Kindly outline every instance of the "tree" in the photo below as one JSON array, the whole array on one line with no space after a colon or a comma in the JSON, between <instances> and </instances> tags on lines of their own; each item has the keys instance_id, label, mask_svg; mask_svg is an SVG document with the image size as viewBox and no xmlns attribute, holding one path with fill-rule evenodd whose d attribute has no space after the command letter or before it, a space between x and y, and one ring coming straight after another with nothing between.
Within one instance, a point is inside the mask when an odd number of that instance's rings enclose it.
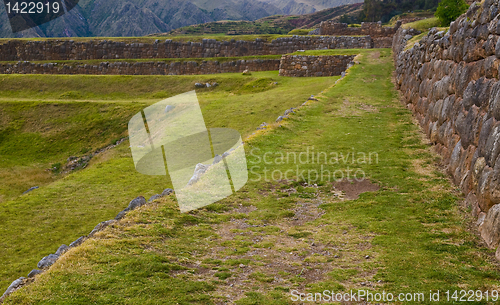
<instances>
[{"instance_id":1,"label":"tree","mask_svg":"<svg viewBox=\"0 0 500 305\"><path fill-rule=\"evenodd\" d=\"M435 15L440 21L442 26L449 26L452 21L453 21L462 14L467 11L468 7L467 3L463 0L442 0L439 4L437 9Z\"/></svg>"}]
</instances>

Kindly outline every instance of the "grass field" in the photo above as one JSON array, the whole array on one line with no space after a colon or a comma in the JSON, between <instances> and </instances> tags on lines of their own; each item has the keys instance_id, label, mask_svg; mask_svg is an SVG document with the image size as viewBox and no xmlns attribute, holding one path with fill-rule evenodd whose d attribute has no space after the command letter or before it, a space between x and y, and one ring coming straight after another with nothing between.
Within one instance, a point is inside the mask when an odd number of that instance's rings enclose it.
<instances>
[{"instance_id":1,"label":"grass field","mask_svg":"<svg viewBox=\"0 0 500 305\"><path fill-rule=\"evenodd\" d=\"M214 91L201 94L203 111L208 125L232 127L247 135L263 120L267 122L279 112L326 88L316 102L310 102L283 124L259 133L246 141L249 181L241 191L215 204L186 214L180 214L174 197L166 197L132 212L123 219L67 253L47 272L37 277L34 283L16 292L6 300L7 304L214 304L226 302L240 304L291 304L292 291L309 292L363 290L394 293L423 293L429 305L428 290L498 290L499 269L492 251L482 246L480 239L469 230L469 212L460 207L461 196L435 164L440 160L431 150L408 111L399 102L391 80L393 67L390 50L364 50L347 76L335 86L331 86L335 78L281 79L271 72L253 75L263 78L269 77L289 85L246 95L245 102L235 106L237 92ZM109 178L94 188L104 193L115 184L125 190L136 188L144 193L156 191L155 181L146 182L133 172L126 146L121 146L89 168L57 181L55 185L83 186L102 175ZM2 248L8 249L23 240L24 250L34 243L4 232L1 238ZM340 173L367 177L371 183L332 182ZM48 253L56 248L45 245L24 260L34 266L29 257ZM1 257L10 267L19 251ZM20 272L3 273L1 278L16 278ZM314 179L314 174L329 171L328 178ZM368 191L357 198L348 196L360 189ZM1 221L8 226L14 222L3 213ZM264 106L269 108L253 118L250 114ZM34 200L49 190L42 190L24 202ZM53 244L65 242L67 237L61 233ZM118 168L127 175L118 179L114 168ZM305 159L293 159L294 155L306 152ZM16 202L2 205L9 207L22 203ZM110 205L111 196L102 202ZM65 196L75 196L69 189ZM292 157L283 161L283 155Z\"/></svg>"},{"instance_id":2,"label":"grass field","mask_svg":"<svg viewBox=\"0 0 500 305\"><path fill-rule=\"evenodd\" d=\"M219 87L196 90L207 127L228 127L236 129L244 136L248 136L263 122L272 122L288 108L298 106L312 94L316 94L330 85L337 77L300 79L279 77L276 70L244 76L240 74L224 74L204 76L83 76L33 75L2 75L0 85L0 161L0 222L0 247L5 250L0 253L0 290L4 289L16 278L29 272L42 257L54 252L60 244L69 243L80 236L89 233L98 222L113 218L118 212L127 206L129 201L139 195L151 196L170 186L170 181L165 177L142 176L134 170L128 142L93 158L88 168L69 174L59 174L45 170L58 163L64 165L68 156L82 156L113 143L119 138L126 137L128 120L141 109L162 99L194 89L194 82L219 82ZM41 188L26 195L20 195L33 185Z\"/></svg>"}]
</instances>

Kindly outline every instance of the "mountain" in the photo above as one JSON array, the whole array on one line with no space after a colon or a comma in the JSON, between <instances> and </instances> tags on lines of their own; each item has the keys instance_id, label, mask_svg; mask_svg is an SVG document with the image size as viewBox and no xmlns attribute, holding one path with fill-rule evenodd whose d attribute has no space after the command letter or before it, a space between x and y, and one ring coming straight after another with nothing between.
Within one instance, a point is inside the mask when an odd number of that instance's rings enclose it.
<instances>
[{"instance_id":1,"label":"mountain","mask_svg":"<svg viewBox=\"0 0 500 305\"><path fill-rule=\"evenodd\" d=\"M17 37L100 37L142 36L154 33L162 33L186 26L224 20L242 20L253 21L267 16L311 13L325 7L334 7L342 4L359 2L363 0L80 0L74 9L61 17L35 28L13 34L9 24L5 7L0 4L0 37L6 38Z\"/></svg>"},{"instance_id":2,"label":"mountain","mask_svg":"<svg viewBox=\"0 0 500 305\"><path fill-rule=\"evenodd\" d=\"M363 3L345 5L323 10L308 14L283 16L285 15L276 15L267 17L253 21L219 21L182 27L167 33L155 33L154 36L174 36L186 34L191 35L209 34L207 35L220 34L238 35L247 34L286 34L295 29L304 29L305 33L309 32L305 29L311 29L316 27L323 21L331 20L335 21L339 21L342 16L347 15L354 19L363 11Z\"/></svg>"}]
</instances>

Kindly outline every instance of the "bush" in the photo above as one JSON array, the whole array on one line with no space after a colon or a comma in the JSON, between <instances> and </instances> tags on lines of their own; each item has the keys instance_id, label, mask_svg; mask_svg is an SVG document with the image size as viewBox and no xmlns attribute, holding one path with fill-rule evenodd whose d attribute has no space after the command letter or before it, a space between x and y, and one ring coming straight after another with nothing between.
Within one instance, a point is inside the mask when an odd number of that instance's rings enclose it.
<instances>
[{"instance_id":1,"label":"bush","mask_svg":"<svg viewBox=\"0 0 500 305\"><path fill-rule=\"evenodd\" d=\"M437 9L435 15L440 21L442 26L449 26L451 22L458 18L462 14L467 11L468 7L467 3L463 0L442 0L439 4Z\"/></svg>"},{"instance_id":2,"label":"bush","mask_svg":"<svg viewBox=\"0 0 500 305\"><path fill-rule=\"evenodd\" d=\"M310 29L295 29L291 31L287 34L290 35L308 35L309 32L313 30Z\"/></svg>"}]
</instances>

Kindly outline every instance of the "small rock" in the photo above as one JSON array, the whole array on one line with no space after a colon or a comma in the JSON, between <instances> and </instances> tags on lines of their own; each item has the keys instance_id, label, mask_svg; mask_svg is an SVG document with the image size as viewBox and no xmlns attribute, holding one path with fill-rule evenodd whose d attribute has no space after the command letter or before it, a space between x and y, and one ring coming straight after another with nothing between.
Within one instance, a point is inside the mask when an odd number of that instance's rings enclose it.
<instances>
[{"instance_id":1,"label":"small rock","mask_svg":"<svg viewBox=\"0 0 500 305\"><path fill-rule=\"evenodd\" d=\"M243 264L239 264L239 267L242 268L247 267Z\"/></svg>"},{"instance_id":2,"label":"small rock","mask_svg":"<svg viewBox=\"0 0 500 305\"><path fill-rule=\"evenodd\" d=\"M88 236L90 237L94 235L96 233L102 230L107 227L107 226L115 221L116 220L110 220L102 222L95 226L95 227ZM125 210L121 212L126 212Z\"/></svg>"},{"instance_id":3,"label":"small rock","mask_svg":"<svg viewBox=\"0 0 500 305\"><path fill-rule=\"evenodd\" d=\"M217 87L219 84L217 82L213 82L215 83L212 83L212 87Z\"/></svg>"},{"instance_id":4,"label":"small rock","mask_svg":"<svg viewBox=\"0 0 500 305\"><path fill-rule=\"evenodd\" d=\"M173 189L169 188L165 189L161 194L161 196L167 196L171 194L172 192L173 194Z\"/></svg>"},{"instance_id":5,"label":"small rock","mask_svg":"<svg viewBox=\"0 0 500 305\"><path fill-rule=\"evenodd\" d=\"M242 75L251 75L251 72L247 69L243 71Z\"/></svg>"},{"instance_id":6,"label":"small rock","mask_svg":"<svg viewBox=\"0 0 500 305\"><path fill-rule=\"evenodd\" d=\"M365 259L369 259L370 257L371 256L367 255L366 254Z\"/></svg>"},{"instance_id":7,"label":"small rock","mask_svg":"<svg viewBox=\"0 0 500 305\"><path fill-rule=\"evenodd\" d=\"M126 208L129 210L133 210L147 203L145 198L142 196L138 196L138 197L134 199L130 202L128 207Z\"/></svg>"},{"instance_id":8,"label":"small rock","mask_svg":"<svg viewBox=\"0 0 500 305\"><path fill-rule=\"evenodd\" d=\"M127 212L128 211L124 210L120 212L119 212L115 218L113 219L118 220L119 220L123 218L126 214ZM92 235L93 230L91 233ZM89 235L90 237L90 234Z\"/></svg>"},{"instance_id":9,"label":"small rock","mask_svg":"<svg viewBox=\"0 0 500 305\"><path fill-rule=\"evenodd\" d=\"M61 255L70 249L71 248L64 244L62 245L58 248L58 249L55 254L59 256Z\"/></svg>"},{"instance_id":10,"label":"small rock","mask_svg":"<svg viewBox=\"0 0 500 305\"><path fill-rule=\"evenodd\" d=\"M70 248L78 246L84 241L84 236L82 236L80 237L69 245Z\"/></svg>"},{"instance_id":11,"label":"small rock","mask_svg":"<svg viewBox=\"0 0 500 305\"><path fill-rule=\"evenodd\" d=\"M197 182L203 173L205 173L209 166L204 164L198 163L195 168L194 174L193 175L191 179L189 180L188 185L191 185Z\"/></svg>"},{"instance_id":12,"label":"small rock","mask_svg":"<svg viewBox=\"0 0 500 305\"><path fill-rule=\"evenodd\" d=\"M49 267L55 263L59 257L58 255L54 254L49 254L49 255L43 258L38 262L37 266L39 269L43 269Z\"/></svg>"},{"instance_id":13,"label":"small rock","mask_svg":"<svg viewBox=\"0 0 500 305\"><path fill-rule=\"evenodd\" d=\"M30 188L26 191L22 193L25 194L39 188L39 186L35 186Z\"/></svg>"},{"instance_id":14,"label":"small rock","mask_svg":"<svg viewBox=\"0 0 500 305\"><path fill-rule=\"evenodd\" d=\"M229 154L228 152L225 152L222 154L222 158L224 158L230 155Z\"/></svg>"},{"instance_id":15,"label":"small rock","mask_svg":"<svg viewBox=\"0 0 500 305\"><path fill-rule=\"evenodd\" d=\"M174 109L174 106L170 105L167 105L165 108L164 113L166 113Z\"/></svg>"},{"instance_id":16,"label":"small rock","mask_svg":"<svg viewBox=\"0 0 500 305\"><path fill-rule=\"evenodd\" d=\"M279 116L276 120L276 122L279 122L283 120L283 116Z\"/></svg>"},{"instance_id":17,"label":"small rock","mask_svg":"<svg viewBox=\"0 0 500 305\"><path fill-rule=\"evenodd\" d=\"M43 271L42 270L34 269L28 274L28 278L31 278L41 273L43 273Z\"/></svg>"},{"instance_id":18,"label":"small rock","mask_svg":"<svg viewBox=\"0 0 500 305\"><path fill-rule=\"evenodd\" d=\"M195 87L197 88L201 88L205 87L205 85L201 83L195 83Z\"/></svg>"},{"instance_id":19,"label":"small rock","mask_svg":"<svg viewBox=\"0 0 500 305\"><path fill-rule=\"evenodd\" d=\"M222 160L222 156L218 155L216 155L214 159L213 164L217 164L218 163Z\"/></svg>"},{"instance_id":20,"label":"small rock","mask_svg":"<svg viewBox=\"0 0 500 305\"><path fill-rule=\"evenodd\" d=\"M21 277L19 278L11 283L11 284L7 289L0 299L1 300L6 296L10 294L18 289L23 286L25 278L23 277Z\"/></svg>"},{"instance_id":21,"label":"small rock","mask_svg":"<svg viewBox=\"0 0 500 305\"><path fill-rule=\"evenodd\" d=\"M161 195L157 194L156 194L152 196L148 199L148 202L151 202L162 197Z\"/></svg>"},{"instance_id":22,"label":"small rock","mask_svg":"<svg viewBox=\"0 0 500 305\"><path fill-rule=\"evenodd\" d=\"M207 88L210 88L212 86L208 83L205 84Z\"/></svg>"}]
</instances>

